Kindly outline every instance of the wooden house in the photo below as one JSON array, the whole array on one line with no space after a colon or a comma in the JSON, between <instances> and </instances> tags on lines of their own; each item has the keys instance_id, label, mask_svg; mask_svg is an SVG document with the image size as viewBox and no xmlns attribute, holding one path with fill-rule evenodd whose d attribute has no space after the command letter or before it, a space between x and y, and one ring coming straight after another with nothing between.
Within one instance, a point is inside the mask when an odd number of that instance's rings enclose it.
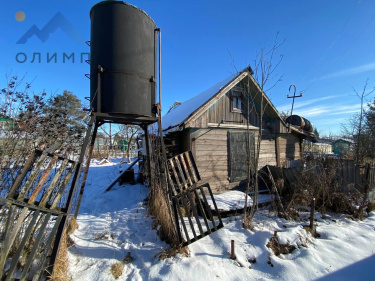
<instances>
[{"instance_id":1,"label":"wooden house","mask_svg":"<svg viewBox=\"0 0 375 281\"><path fill-rule=\"evenodd\" d=\"M303 145L303 149L305 153L308 153L314 155L328 155L333 154L333 146L331 142L332 141L328 141L320 140L317 142L312 142L305 140L304 139Z\"/></svg>"},{"instance_id":2,"label":"wooden house","mask_svg":"<svg viewBox=\"0 0 375 281\"><path fill-rule=\"evenodd\" d=\"M200 172L202 179L209 182L213 190L217 191L234 187L247 178L248 135L250 139L250 148L253 156L256 151L256 145L261 127L262 135L260 145L258 169L266 165L283 166L290 161L301 159L303 155L303 148L302 143L303 139L314 140L314 134L303 130L295 126L289 128L269 99L252 76L253 70L249 67L236 75L231 76L198 95L182 103L163 116L163 130L169 143L167 150L170 156L176 155L185 151L191 150L195 158L197 166ZM261 114L261 105L263 101L263 114ZM260 116L262 116L262 124L260 124Z\"/></svg>"}]
</instances>

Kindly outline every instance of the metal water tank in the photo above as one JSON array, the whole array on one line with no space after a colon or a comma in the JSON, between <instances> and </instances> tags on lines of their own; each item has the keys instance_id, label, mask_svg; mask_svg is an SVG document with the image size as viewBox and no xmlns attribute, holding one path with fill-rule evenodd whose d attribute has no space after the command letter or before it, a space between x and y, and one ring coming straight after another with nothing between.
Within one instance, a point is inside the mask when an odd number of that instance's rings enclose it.
<instances>
[{"instance_id":1,"label":"metal water tank","mask_svg":"<svg viewBox=\"0 0 375 281\"><path fill-rule=\"evenodd\" d=\"M90 61L90 104L94 112L151 117L155 116L151 109L155 101L155 92L156 58L155 52L156 48L155 32L156 26L153 20L143 11L134 6L121 1L103 1L93 6L90 11L91 27L90 49L91 54Z\"/></svg>"},{"instance_id":2,"label":"metal water tank","mask_svg":"<svg viewBox=\"0 0 375 281\"><path fill-rule=\"evenodd\" d=\"M298 126L303 130L310 132L314 131L313 130L313 123L303 117L302 117L298 115L292 115L286 118L286 123L293 125Z\"/></svg>"}]
</instances>

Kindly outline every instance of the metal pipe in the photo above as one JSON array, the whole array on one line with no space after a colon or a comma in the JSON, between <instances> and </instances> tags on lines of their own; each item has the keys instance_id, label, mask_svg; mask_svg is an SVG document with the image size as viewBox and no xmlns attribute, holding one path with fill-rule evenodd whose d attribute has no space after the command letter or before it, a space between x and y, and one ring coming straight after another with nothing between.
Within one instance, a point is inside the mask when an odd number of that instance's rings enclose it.
<instances>
[{"instance_id":1,"label":"metal pipe","mask_svg":"<svg viewBox=\"0 0 375 281\"><path fill-rule=\"evenodd\" d=\"M97 84L97 101L96 112L102 113L101 112L101 75L103 71L103 67L102 69L101 65L98 65L98 67L97 72L98 70L97 79L98 79Z\"/></svg>"},{"instance_id":2,"label":"metal pipe","mask_svg":"<svg viewBox=\"0 0 375 281\"><path fill-rule=\"evenodd\" d=\"M157 101L156 84L157 66L157 49L158 31L160 29L156 28L154 31L154 77L153 84L154 88L153 92L154 98L154 102L156 105Z\"/></svg>"},{"instance_id":3,"label":"metal pipe","mask_svg":"<svg viewBox=\"0 0 375 281\"><path fill-rule=\"evenodd\" d=\"M162 105L161 90L161 30L159 27L159 97L160 109ZM161 113L161 108L160 110L160 115Z\"/></svg>"}]
</instances>

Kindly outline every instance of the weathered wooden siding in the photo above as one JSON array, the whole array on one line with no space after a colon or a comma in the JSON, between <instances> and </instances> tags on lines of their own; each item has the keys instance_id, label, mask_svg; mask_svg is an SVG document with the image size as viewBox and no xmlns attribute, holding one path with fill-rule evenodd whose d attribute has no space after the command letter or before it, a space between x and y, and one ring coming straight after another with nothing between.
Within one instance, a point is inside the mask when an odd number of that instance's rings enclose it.
<instances>
[{"instance_id":1,"label":"weathered wooden siding","mask_svg":"<svg viewBox=\"0 0 375 281\"><path fill-rule=\"evenodd\" d=\"M216 191L223 189L228 186L228 162L227 139L227 130L219 129L202 129L192 132L191 137L192 149L195 159L197 167L203 181L209 182L212 189Z\"/></svg>"},{"instance_id":2,"label":"weathered wooden siding","mask_svg":"<svg viewBox=\"0 0 375 281\"><path fill-rule=\"evenodd\" d=\"M242 104L243 108L242 112L232 111L231 98L231 92L228 92L215 102L215 103L199 116L189 122L189 127L196 128L207 128L208 123L220 124L219 123L239 124L246 125L246 115L247 113L246 104ZM250 125L255 126L259 126L259 121L253 109L250 114Z\"/></svg>"},{"instance_id":3,"label":"weathered wooden siding","mask_svg":"<svg viewBox=\"0 0 375 281\"><path fill-rule=\"evenodd\" d=\"M275 137L268 131L264 130L262 134L262 140L260 146L260 153L259 158L258 169L260 169L266 165L277 165L276 157L275 142Z\"/></svg>"},{"instance_id":4,"label":"weathered wooden siding","mask_svg":"<svg viewBox=\"0 0 375 281\"><path fill-rule=\"evenodd\" d=\"M284 135L279 135L279 143L278 145L280 150L279 154L280 156L280 165L282 166L284 165L286 160L297 160L302 158L301 155L301 142L299 138L296 135L292 134L282 134Z\"/></svg>"},{"instance_id":5,"label":"weathered wooden siding","mask_svg":"<svg viewBox=\"0 0 375 281\"><path fill-rule=\"evenodd\" d=\"M214 191L218 191L230 188L238 185L239 182L229 183L228 176L228 144L227 131L242 132L246 130L226 129L201 129L191 132L191 141L193 154L195 158L197 166L203 181L209 182ZM264 132L262 138L258 169L266 165L276 165L275 139L268 132ZM257 141L258 132L254 130L255 136L255 141Z\"/></svg>"}]
</instances>

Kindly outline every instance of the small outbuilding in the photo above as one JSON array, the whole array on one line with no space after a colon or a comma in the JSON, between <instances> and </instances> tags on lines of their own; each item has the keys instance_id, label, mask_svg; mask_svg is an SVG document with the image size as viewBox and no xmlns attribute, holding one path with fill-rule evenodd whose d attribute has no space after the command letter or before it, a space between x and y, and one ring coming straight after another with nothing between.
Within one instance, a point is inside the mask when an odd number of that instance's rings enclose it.
<instances>
[{"instance_id":1,"label":"small outbuilding","mask_svg":"<svg viewBox=\"0 0 375 281\"><path fill-rule=\"evenodd\" d=\"M333 152L336 154L340 155L344 155L349 154L353 150L355 143L353 140L349 139L343 139L341 138L334 141L333 142Z\"/></svg>"},{"instance_id":2,"label":"small outbuilding","mask_svg":"<svg viewBox=\"0 0 375 281\"><path fill-rule=\"evenodd\" d=\"M186 151L191 150L195 158L197 167L203 180L209 182L212 188L216 191L233 188L247 178L248 149L250 149L253 160L257 150L258 137L262 131L260 142L259 161L256 169L260 169L266 165L273 165L281 167L288 165L292 162L303 158L303 139L315 141L314 133L302 129L302 127L286 124L272 103L252 76L253 72L250 67L239 73L231 76L196 96L176 106L163 117L163 130L166 136L167 143L167 151L170 157Z\"/></svg>"}]
</instances>

